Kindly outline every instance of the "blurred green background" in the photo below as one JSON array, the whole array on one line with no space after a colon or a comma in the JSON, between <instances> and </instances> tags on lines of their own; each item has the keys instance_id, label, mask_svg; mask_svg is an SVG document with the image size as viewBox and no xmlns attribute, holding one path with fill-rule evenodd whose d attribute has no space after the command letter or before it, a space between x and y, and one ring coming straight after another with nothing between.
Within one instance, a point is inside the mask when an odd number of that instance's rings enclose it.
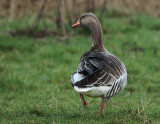
<instances>
[{"instance_id":1,"label":"blurred green background","mask_svg":"<svg viewBox=\"0 0 160 124\"><path fill-rule=\"evenodd\" d=\"M39 0L35 1L29 0L25 1L17 0L1 0L0 3L0 86L0 121L2 124L15 123L43 124L47 123L60 124L58 123L77 124L92 123L96 124L105 123L154 123L160 123L160 47L160 23L159 12L160 2L155 0L137 0L133 1L129 0L105 0L101 1L91 0L86 1L82 0ZM110 100L105 107L101 117L98 116L101 99L96 99L85 97L87 104L86 109L82 108L81 102L78 93L74 90L70 84L70 76L76 69L78 65L80 57L84 52L89 50L92 42L89 31L85 28L72 29L71 26L83 12L94 12L99 19L102 25L104 34L103 39L104 44L107 50L117 56L125 63L128 74L128 83L126 87L121 93Z\"/></svg>"}]
</instances>

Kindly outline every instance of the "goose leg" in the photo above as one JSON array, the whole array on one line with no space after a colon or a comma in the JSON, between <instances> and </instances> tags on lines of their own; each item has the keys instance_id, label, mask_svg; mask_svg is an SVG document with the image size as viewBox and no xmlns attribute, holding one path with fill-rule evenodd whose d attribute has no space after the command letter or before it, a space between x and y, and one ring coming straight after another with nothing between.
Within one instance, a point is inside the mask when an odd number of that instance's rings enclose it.
<instances>
[{"instance_id":1,"label":"goose leg","mask_svg":"<svg viewBox=\"0 0 160 124\"><path fill-rule=\"evenodd\" d=\"M83 96L84 95L80 93L80 96L83 107L85 108L87 104Z\"/></svg>"},{"instance_id":2,"label":"goose leg","mask_svg":"<svg viewBox=\"0 0 160 124\"><path fill-rule=\"evenodd\" d=\"M103 103L102 101L101 106L99 113L99 117L100 116L106 103L104 101Z\"/></svg>"}]
</instances>

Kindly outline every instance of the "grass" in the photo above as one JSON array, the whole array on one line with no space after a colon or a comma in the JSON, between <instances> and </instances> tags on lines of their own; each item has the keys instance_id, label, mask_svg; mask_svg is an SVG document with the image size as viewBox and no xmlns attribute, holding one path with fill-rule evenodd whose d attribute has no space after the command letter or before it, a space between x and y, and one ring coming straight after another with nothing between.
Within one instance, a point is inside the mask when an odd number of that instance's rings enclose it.
<instances>
[{"instance_id":1,"label":"grass","mask_svg":"<svg viewBox=\"0 0 160 124\"><path fill-rule=\"evenodd\" d=\"M105 107L101 117L98 116L101 99L96 99L85 97L87 104L87 108L83 109L81 103L78 92L77 94L70 84L70 74L76 70L81 55L91 47L91 38L86 36L73 33L79 30L83 31L86 29L72 29L72 36L67 39L68 40L63 41L57 36L38 39L18 36L14 37L3 35L0 36L0 110L0 121L2 124L9 123L57 123L55 124L64 123L86 124L113 123L160 123L160 77L160 65L159 61L160 51L160 18L156 18L151 16L141 15L132 15L134 16L114 17L104 17L102 21L104 36L104 44L107 50L119 57L126 65L128 73L128 83L125 89L119 94L110 100ZM3 31L10 29L20 28L16 21L11 22L3 21L3 25L0 30Z\"/></svg>"}]
</instances>

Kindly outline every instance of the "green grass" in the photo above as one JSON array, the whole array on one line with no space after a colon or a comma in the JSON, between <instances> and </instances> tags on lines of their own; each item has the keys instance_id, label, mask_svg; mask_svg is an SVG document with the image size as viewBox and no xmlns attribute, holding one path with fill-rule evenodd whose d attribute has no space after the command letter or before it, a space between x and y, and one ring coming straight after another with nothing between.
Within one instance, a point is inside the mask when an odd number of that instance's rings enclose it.
<instances>
[{"instance_id":1,"label":"green grass","mask_svg":"<svg viewBox=\"0 0 160 124\"><path fill-rule=\"evenodd\" d=\"M63 41L57 36L38 39L17 36L13 38L9 36L3 35L0 36L0 122L3 123L52 123L84 124L115 123L160 123L160 59L160 18L142 15L134 15L132 16L117 18L119 17L105 17L102 21L104 33L104 44L107 50L119 57L125 64L128 72L128 83L125 89L119 94L111 99L106 105L101 117L98 116L98 112L100 107L101 98L97 99L86 97L87 105L86 109L82 108L81 102L78 93L74 91L69 81L70 79L70 74L76 70L81 55L91 47L91 38L86 36L73 33L79 30L83 31L86 29L72 29L72 36L67 39L68 40ZM12 22L3 21L4 25L0 27L2 31L19 28L22 27L16 21ZM18 21L21 24L25 27L24 22Z\"/></svg>"}]
</instances>

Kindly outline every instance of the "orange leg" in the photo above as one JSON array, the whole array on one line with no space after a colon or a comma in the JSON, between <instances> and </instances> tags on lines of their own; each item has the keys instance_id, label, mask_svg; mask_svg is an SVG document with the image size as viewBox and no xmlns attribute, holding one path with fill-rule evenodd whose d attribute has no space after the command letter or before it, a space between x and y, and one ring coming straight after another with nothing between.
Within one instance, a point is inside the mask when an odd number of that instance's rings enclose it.
<instances>
[{"instance_id":1,"label":"orange leg","mask_svg":"<svg viewBox=\"0 0 160 124\"><path fill-rule=\"evenodd\" d=\"M101 105L100 112L99 110L99 114L100 116L106 103L104 102L102 102Z\"/></svg>"},{"instance_id":2,"label":"orange leg","mask_svg":"<svg viewBox=\"0 0 160 124\"><path fill-rule=\"evenodd\" d=\"M83 96L84 95L80 93L80 96L83 107L85 108L87 104Z\"/></svg>"}]
</instances>

